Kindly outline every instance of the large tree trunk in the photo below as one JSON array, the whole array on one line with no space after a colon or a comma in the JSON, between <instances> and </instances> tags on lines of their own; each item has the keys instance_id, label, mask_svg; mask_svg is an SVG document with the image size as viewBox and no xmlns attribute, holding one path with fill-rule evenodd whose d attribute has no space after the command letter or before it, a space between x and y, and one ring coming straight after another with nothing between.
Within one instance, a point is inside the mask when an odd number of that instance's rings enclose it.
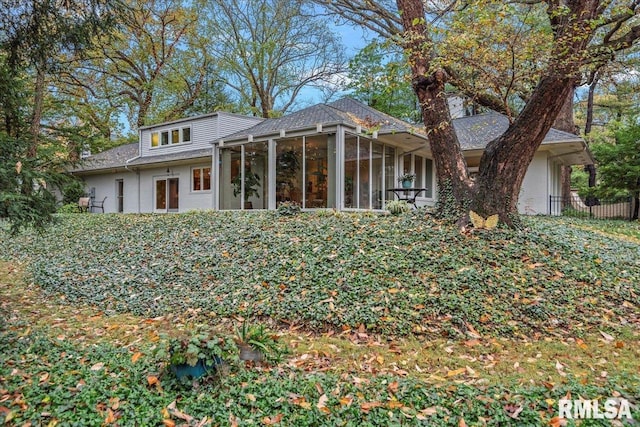
<instances>
[{"instance_id":1,"label":"large tree trunk","mask_svg":"<svg viewBox=\"0 0 640 427\"><path fill-rule=\"evenodd\" d=\"M557 101L566 99L574 85L574 79L555 75L549 75L542 78L527 105L506 132L500 137L489 143L481 159L477 181L477 190L471 205L474 210L484 216L498 214L502 222L513 226L514 216L517 212L518 197L525 174L538 148L554 122L564 102Z\"/></svg>"},{"instance_id":2,"label":"large tree trunk","mask_svg":"<svg viewBox=\"0 0 640 427\"><path fill-rule=\"evenodd\" d=\"M419 102L437 174L438 196L438 209L448 216L460 216L466 208L466 203L470 198L472 190L472 182L468 175L466 163L452 123L445 91L446 73L443 69L430 70L430 61L433 53L428 49L429 43L423 18L424 14L423 3L419 1L397 0L398 9L403 11L401 15L405 30L406 28L404 49L408 53L413 75L413 87Z\"/></svg>"}]
</instances>

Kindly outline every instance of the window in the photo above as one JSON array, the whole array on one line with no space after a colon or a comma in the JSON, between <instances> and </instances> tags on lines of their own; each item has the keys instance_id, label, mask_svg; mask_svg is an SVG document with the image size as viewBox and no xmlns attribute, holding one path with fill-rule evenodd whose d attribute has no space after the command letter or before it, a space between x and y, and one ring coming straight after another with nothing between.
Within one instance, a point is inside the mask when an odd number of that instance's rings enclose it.
<instances>
[{"instance_id":1,"label":"window","mask_svg":"<svg viewBox=\"0 0 640 427\"><path fill-rule=\"evenodd\" d=\"M173 145L178 144L191 142L191 127L183 127L164 131L160 131L151 133L151 147L154 148L161 146Z\"/></svg>"},{"instance_id":2,"label":"window","mask_svg":"<svg viewBox=\"0 0 640 427\"><path fill-rule=\"evenodd\" d=\"M402 160L404 171L408 173L416 173L415 187L420 188L425 188L428 190L420 197L433 198L433 162L431 159L422 157L414 154L405 154Z\"/></svg>"},{"instance_id":3,"label":"window","mask_svg":"<svg viewBox=\"0 0 640 427\"><path fill-rule=\"evenodd\" d=\"M207 191L211 189L211 167L203 167L199 168L192 168L192 191Z\"/></svg>"}]
</instances>

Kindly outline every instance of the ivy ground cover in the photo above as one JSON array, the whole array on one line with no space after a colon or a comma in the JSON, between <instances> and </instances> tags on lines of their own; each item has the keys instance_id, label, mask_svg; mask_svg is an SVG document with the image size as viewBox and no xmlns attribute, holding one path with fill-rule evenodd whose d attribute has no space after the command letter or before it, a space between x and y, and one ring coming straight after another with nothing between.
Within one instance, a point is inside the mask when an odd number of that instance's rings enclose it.
<instances>
[{"instance_id":1,"label":"ivy ground cover","mask_svg":"<svg viewBox=\"0 0 640 427\"><path fill-rule=\"evenodd\" d=\"M69 215L43 236L26 235L15 238L4 237L5 255L28 260L32 280L50 293L63 293L69 302L86 302L96 304L106 311L127 312L148 317L195 310L208 318L267 318L321 332L363 327L368 331L396 335L464 336L468 331L495 336L529 336L555 334L578 336L588 329L614 330L639 323L638 304L640 292L640 246L633 242L539 218L525 220L524 230L464 234L418 213L396 217L372 215L306 214L291 218L279 218L272 212L252 213L215 212L178 215Z\"/></svg>"},{"instance_id":2,"label":"ivy ground cover","mask_svg":"<svg viewBox=\"0 0 640 427\"><path fill-rule=\"evenodd\" d=\"M558 425L557 400L567 396L590 398L623 397L633 402L635 419L640 388L638 318L638 242L619 238L602 229L595 234L583 225L541 218L527 219L523 231L464 234L414 212L397 218L372 215L305 215L284 219L269 213L200 213L166 216L70 215L45 235L2 236L5 261L0 271L0 422L12 425L381 425ZM279 366L260 369L237 369L218 381L187 388L172 379L152 353L161 332L180 327L192 318L226 328L237 318L270 319L293 351ZM611 425L607 421L588 421L579 425Z\"/></svg>"}]
</instances>

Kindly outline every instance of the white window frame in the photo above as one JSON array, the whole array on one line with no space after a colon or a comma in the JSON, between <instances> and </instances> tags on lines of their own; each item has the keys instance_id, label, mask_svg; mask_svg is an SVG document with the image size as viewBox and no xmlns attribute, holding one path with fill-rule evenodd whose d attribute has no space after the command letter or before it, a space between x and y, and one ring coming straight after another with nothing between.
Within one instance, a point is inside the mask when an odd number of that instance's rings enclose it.
<instances>
[{"instance_id":1,"label":"white window frame","mask_svg":"<svg viewBox=\"0 0 640 427\"><path fill-rule=\"evenodd\" d=\"M154 150L160 148L178 145L189 144L193 141L192 129L192 125L187 125L189 126L184 126L154 131L150 133L150 138L149 143L150 149ZM167 144L162 144L162 135L166 133L167 135ZM184 136L186 128L189 132L189 139L185 141ZM153 141L154 135L157 135L158 141L158 145L154 146ZM175 131L178 135L178 139L174 141L173 137Z\"/></svg>"},{"instance_id":2,"label":"white window frame","mask_svg":"<svg viewBox=\"0 0 640 427\"><path fill-rule=\"evenodd\" d=\"M191 167L191 174L190 178L191 184L191 192L198 193L207 193L211 192L212 182L212 177L213 179L212 173L211 166L200 166L196 167ZM194 187L194 170L200 170L200 185L201 189L197 191ZM210 169L210 179L209 183L210 187L209 189L204 189L204 169L208 168Z\"/></svg>"}]
</instances>

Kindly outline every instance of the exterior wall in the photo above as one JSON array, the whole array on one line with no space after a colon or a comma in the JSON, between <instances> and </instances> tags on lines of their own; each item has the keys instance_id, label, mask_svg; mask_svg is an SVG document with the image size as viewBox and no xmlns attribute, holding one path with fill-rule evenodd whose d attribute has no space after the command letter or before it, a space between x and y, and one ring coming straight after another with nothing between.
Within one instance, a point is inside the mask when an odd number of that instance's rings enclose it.
<instances>
[{"instance_id":1,"label":"exterior wall","mask_svg":"<svg viewBox=\"0 0 640 427\"><path fill-rule=\"evenodd\" d=\"M548 159L548 153L544 152L537 152L528 169L523 182L518 202L518 209L520 213L529 215L544 214L548 214L549 198L549 192L550 186L554 183L550 182L555 178L552 172L552 168L549 164Z\"/></svg>"},{"instance_id":2,"label":"exterior wall","mask_svg":"<svg viewBox=\"0 0 640 427\"><path fill-rule=\"evenodd\" d=\"M149 213L156 212L155 207L155 195L156 181L160 179L174 178L178 178L179 195L178 212L185 212L191 210L198 210L213 209L212 190L192 192L191 171L193 167L211 167L211 162L203 161L199 161L189 165L172 166L168 168L171 172L167 173L167 167L145 170L140 171L140 213ZM212 179L211 186L215 185Z\"/></svg>"},{"instance_id":3,"label":"exterior wall","mask_svg":"<svg viewBox=\"0 0 640 427\"><path fill-rule=\"evenodd\" d=\"M92 188L95 188L95 200L101 201L105 196L107 198L104 203L104 213L113 213L117 212L117 180L122 179L124 185L123 202L124 212L127 213L137 212L138 191L137 182L137 175L132 172L117 173L101 175L91 175L83 177L86 191L89 194Z\"/></svg>"},{"instance_id":4,"label":"exterior wall","mask_svg":"<svg viewBox=\"0 0 640 427\"><path fill-rule=\"evenodd\" d=\"M258 118L224 113L216 114L172 123L164 124L141 130L140 134L141 148L141 157L169 154L185 151L199 149L211 148L211 142L231 134L253 126L263 120ZM177 144L161 145L157 147L151 147L151 134L155 132L170 131L174 129L181 129L186 127L191 127L191 142Z\"/></svg>"}]
</instances>

